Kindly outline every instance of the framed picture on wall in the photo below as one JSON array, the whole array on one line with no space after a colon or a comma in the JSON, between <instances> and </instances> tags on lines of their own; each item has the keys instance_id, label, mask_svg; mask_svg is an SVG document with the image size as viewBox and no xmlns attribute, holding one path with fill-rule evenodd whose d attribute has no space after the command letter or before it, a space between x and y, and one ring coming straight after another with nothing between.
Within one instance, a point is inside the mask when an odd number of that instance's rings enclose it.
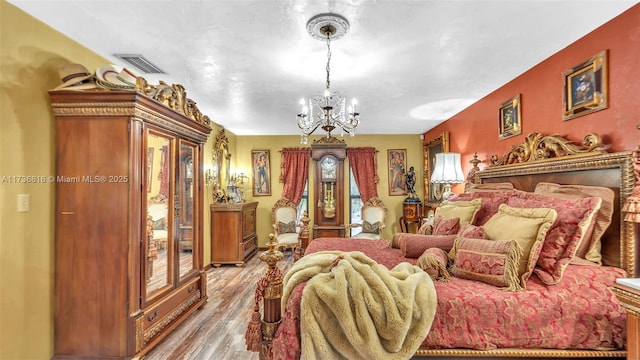
<instances>
[{"instance_id":1,"label":"framed picture on wall","mask_svg":"<svg viewBox=\"0 0 640 360\"><path fill-rule=\"evenodd\" d=\"M445 152L449 151L449 132L443 132L438 136L425 142L423 146L424 170L424 200L425 204L439 202L441 194L441 188L440 184L431 184L430 180L432 171L435 166L435 158L437 153Z\"/></svg>"},{"instance_id":2,"label":"framed picture on wall","mask_svg":"<svg viewBox=\"0 0 640 360\"><path fill-rule=\"evenodd\" d=\"M563 121L608 108L607 93L607 51L604 50L582 63L564 72L564 103Z\"/></svg>"},{"instance_id":3,"label":"framed picture on wall","mask_svg":"<svg viewBox=\"0 0 640 360\"><path fill-rule=\"evenodd\" d=\"M499 112L499 139L501 140L521 134L521 105L520 94L519 94L501 104Z\"/></svg>"},{"instance_id":4,"label":"framed picture on wall","mask_svg":"<svg viewBox=\"0 0 640 360\"><path fill-rule=\"evenodd\" d=\"M252 158L252 168L253 190L253 196L271 196L271 186L270 163L270 150L251 150Z\"/></svg>"},{"instance_id":5,"label":"framed picture on wall","mask_svg":"<svg viewBox=\"0 0 640 360\"><path fill-rule=\"evenodd\" d=\"M407 191L405 181L405 172L407 171L406 164L406 149L389 149L387 152L388 158L387 162L388 166L388 183L389 195L392 196L406 195Z\"/></svg>"}]
</instances>

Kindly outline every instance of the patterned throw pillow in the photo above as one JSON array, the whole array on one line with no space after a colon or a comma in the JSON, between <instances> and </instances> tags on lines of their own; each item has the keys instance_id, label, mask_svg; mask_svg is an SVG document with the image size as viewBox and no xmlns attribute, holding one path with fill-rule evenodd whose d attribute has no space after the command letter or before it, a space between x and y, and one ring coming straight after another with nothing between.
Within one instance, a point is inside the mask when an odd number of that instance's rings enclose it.
<instances>
[{"instance_id":1,"label":"patterned throw pillow","mask_svg":"<svg viewBox=\"0 0 640 360\"><path fill-rule=\"evenodd\" d=\"M482 226L477 226L470 224L466 224L461 226L457 234L458 237L472 238L483 239L487 239L486 233L485 232Z\"/></svg>"},{"instance_id":2,"label":"patterned throw pillow","mask_svg":"<svg viewBox=\"0 0 640 360\"><path fill-rule=\"evenodd\" d=\"M600 208L596 213L581 245L577 252L577 256L602 266L601 240L605 232L611 223L615 204L615 196L614 191L609 188L597 186L571 185L564 185L551 183L539 182L533 192L553 197L570 198L568 199L576 198L597 197L602 199L602 203Z\"/></svg>"},{"instance_id":3,"label":"patterned throw pillow","mask_svg":"<svg viewBox=\"0 0 640 360\"><path fill-rule=\"evenodd\" d=\"M510 207L526 208L541 207L554 209L557 213L557 219L546 235L537 263L535 272L546 285L556 285L562 278L565 269L576 254L593 218L600 207L602 200L595 197L570 199L553 197L540 194L522 192L518 196L510 198L507 203Z\"/></svg>"},{"instance_id":4,"label":"patterned throw pillow","mask_svg":"<svg viewBox=\"0 0 640 360\"><path fill-rule=\"evenodd\" d=\"M293 221L286 223L282 222L278 222L278 232L279 234L290 233L296 233L296 228L295 221Z\"/></svg>"},{"instance_id":5,"label":"patterned throw pillow","mask_svg":"<svg viewBox=\"0 0 640 360\"><path fill-rule=\"evenodd\" d=\"M523 253L519 263L518 272L522 287L526 288L526 283L530 276L533 272L547 233L556 220L557 213L554 209L544 208L514 208L502 203L499 208L497 213L483 225L484 230L489 240L498 240L511 239L517 241L522 249Z\"/></svg>"},{"instance_id":6,"label":"patterned throw pillow","mask_svg":"<svg viewBox=\"0 0 640 360\"><path fill-rule=\"evenodd\" d=\"M475 219L472 223L475 225L484 225L491 217L497 213L500 205L506 203L509 197L514 196L520 190L506 190L502 191L474 191L455 195L450 197L449 200L453 202L458 201L470 201L476 199L481 199L481 206L476 215Z\"/></svg>"},{"instance_id":7,"label":"patterned throw pillow","mask_svg":"<svg viewBox=\"0 0 640 360\"><path fill-rule=\"evenodd\" d=\"M432 234L435 235L450 235L457 234L460 224L460 217L447 218L442 216L436 216L433 227Z\"/></svg>"},{"instance_id":8,"label":"patterned throw pillow","mask_svg":"<svg viewBox=\"0 0 640 360\"><path fill-rule=\"evenodd\" d=\"M365 220L364 222L363 220L362 231L363 233L378 234L380 233L380 223L378 222L374 223L370 223Z\"/></svg>"},{"instance_id":9,"label":"patterned throw pillow","mask_svg":"<svg viewBox=\"0 0 640 360\"><path fill-rule=\"evenodd\" d=\"M518 273L518 265L524 253L516 240L490 240L465 238L459 237L455 242L452 250L453 256L453 265L450 270L451 274L457 277L484 282L496 286L502 287L503 290L510 291L517 291L523 289Z\"/></svg>"}]
</instances>

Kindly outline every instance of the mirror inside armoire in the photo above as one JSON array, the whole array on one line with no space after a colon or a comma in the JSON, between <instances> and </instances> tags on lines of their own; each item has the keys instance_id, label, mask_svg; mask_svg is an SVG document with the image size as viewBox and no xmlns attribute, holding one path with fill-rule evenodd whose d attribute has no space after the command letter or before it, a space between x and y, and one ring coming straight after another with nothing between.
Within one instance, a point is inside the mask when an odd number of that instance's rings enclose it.
<instances>
[{"instance_id":1,"label":"mirror inside armoire","mask_svg":"<svg viewBox=\"0 0 640 360\"><path fill-rule=\"evenodd\" d=\"M174 212L168 210L172 203L170 196L172 189L170 188L172 173L172 143L173 139L150 131L147 137L147 149L145 170L147 186L147 225L146 242L143 248L143 254L146 258L146 292L147 296L160 289L172 283L170 267L172 266L170 252L173 247L173 226Z\"/></svg>"},{"instance_id":2,"label":"mirror inside armoire","mask_svg":"<svg viewBox=\"0 0 640 360\"><path fill-rule=\"evenodd\" d=\"M179 277L182 277L190 272L196 265L194 259L196 252L194 248L193 239L194 220L193 216L194 210L194 179L198 178L196 171L199 171L194 165L194 157L197 152L197 145L180 140L179 171L179 187L177 197L175 214L178 221L177 228L178 232L177 237L179 253Z\"/></svg>"}]
</instances>

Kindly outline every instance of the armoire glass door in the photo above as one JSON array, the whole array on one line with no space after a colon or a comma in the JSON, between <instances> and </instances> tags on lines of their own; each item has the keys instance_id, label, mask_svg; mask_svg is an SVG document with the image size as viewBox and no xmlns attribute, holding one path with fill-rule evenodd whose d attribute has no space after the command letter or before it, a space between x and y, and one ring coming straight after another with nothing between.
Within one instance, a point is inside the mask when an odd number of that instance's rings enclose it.
<instances>
[{"instance_id":1,"label":"armoire glass door","mask_svg":"<svg viewBox=\"0 0 640 360\"><path fill-rule=\"evenodd\" d=\"M146 279L146 293L147 299L156 292L173 284L174 248L173 234L174 230L174 211L170 211L174 206L173 197L174 161L174 154L173 150L175 138L152 130L147 130L146 142L148 151L143 155L145 159L144 173L146 186L146 212L142 212L146 219L146 232L142 249L144 278Z\"/></svg>"},{"instance_id":2,"label":"armoire glass door","mask_svg":"<svg viewBox=\"0 0 640 360\"><path fill-rule=\"evenodd\" d=\"M198 160L198 145L187 141L179 140L179 164L178 168L179 176L177 180L176 207L175 211L176 227L176 239L178 242L178 258L179 279L193 271L197 270L197 253L199 250L194 242L194 229L197 229L196 207L195 188L199 177Z\"/></svg>"}]
</instances>

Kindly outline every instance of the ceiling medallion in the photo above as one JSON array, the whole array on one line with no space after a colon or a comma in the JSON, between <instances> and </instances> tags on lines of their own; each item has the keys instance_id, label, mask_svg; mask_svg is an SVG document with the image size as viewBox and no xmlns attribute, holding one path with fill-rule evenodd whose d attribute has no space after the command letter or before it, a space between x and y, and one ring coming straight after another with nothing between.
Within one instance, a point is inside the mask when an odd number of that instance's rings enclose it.
<instances>
[{"instance_id":1,"label":"ceiling medallion","mask_svg":"<svg viewBox=\"0 0 640 360\"><path fill-rule=\"evenodd\" d=\"M325 14L320 14L313 17L307 22L307 31L315 40L326 41L328 32L331 40L336 40L341 38L346 34L349 29L349 22L342 15L327 13Z\"/></svg>"},{"instance_id":2,"label":"ceiling medallion","mask_svg":"<svg viewBox=\"0 0 640 360\"><path fill-rule=\"evenodd\" d=\"M357 101L353 99L350 106L346 110L346 101L338 91L331 91L330 80L331 41L343 37L349 29L349 24L345 17L335 14L320 14L311 18L307 24L307 30L310 35L317 40L326 41L327 45L326 83L323 95L310 98L308 102L303 98L300 102L301 108L297 116L297 124L302 131L301 144L307 144L309 135L319 128L323 129L326 133L325 141L332 139L331 132L337 128L353 136L359 123L359 114L356 110Z\"/></svg>"}]
</instances>

